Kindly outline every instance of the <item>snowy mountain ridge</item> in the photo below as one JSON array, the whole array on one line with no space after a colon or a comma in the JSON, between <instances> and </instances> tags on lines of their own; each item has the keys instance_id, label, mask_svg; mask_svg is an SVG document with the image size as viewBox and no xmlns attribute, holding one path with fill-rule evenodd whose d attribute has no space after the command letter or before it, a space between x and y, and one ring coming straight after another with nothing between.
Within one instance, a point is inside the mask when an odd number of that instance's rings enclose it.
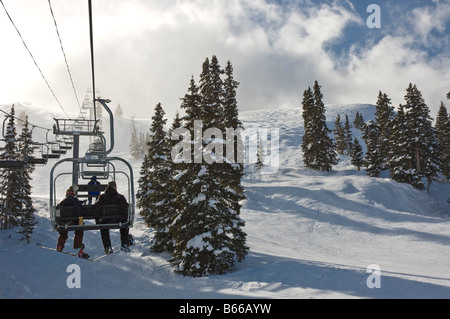
<instances>
[{"instance_id":1,"label":"snowy mountain ridge","mask_svg":"<svg viewBox=\"0 0 450 319\"><path fill-rule=\"evenodd\" d=\"M200 278L184 277L174 272L168 261L171 255L151 252L148 248L152 233L137 215L134 228L130 230L137 242L130 254L117 250L120 241L118 231L111 231L111 239L117 252L94 263L38 248L33 243L38 242L53 248L56 244L57 233L52 232L48 214L48 173L52 164L37 168L33 176L34 198L38 222L29 245L18 240L19 236L12 230L0 231L0 298L168 298L172 299L249 298L450 298L450 276L447 271L450 260L450 207L445 201L450 193L450 184L441 182L432 183L429 194L414 189L409 185L396 183L388 178L372 178L365 175L365 170L357 171L344 156L330 173L312 171L303 167L300 148L303 125L300 108L280 109L242 112L240 118L246 128L269 127L278 128L280 132L280 165L276 173L262 175L248 167L243 182L247 198L243 203L242 216L246 223L247 243L251 250L243 262L236 265L231 273ZM116 119L115 124L118 137L113 156L123 156L132 163L137 181L141 162L132 159L128 151L130 128L130 119ZM375 114L373 105L355 105L346 106L327 106L327 120L330 128L338 112L342 115L347 113L352 122L357 110L368 120ZM95 257L104 253L98 230L84 233L86 252ZM81 288L68 288L67 281L69 276L68 265L77 264L81 272ZM378 265L381 272L381 287L371 289L367 283L371 274L366 271L370 265ZM34 122L52 126L52 117L37 113ZM150 121L138 120L139 131L149 129ZM66 246L70 252L73 235L71 233Z\"/></svg>"}]
</instances>

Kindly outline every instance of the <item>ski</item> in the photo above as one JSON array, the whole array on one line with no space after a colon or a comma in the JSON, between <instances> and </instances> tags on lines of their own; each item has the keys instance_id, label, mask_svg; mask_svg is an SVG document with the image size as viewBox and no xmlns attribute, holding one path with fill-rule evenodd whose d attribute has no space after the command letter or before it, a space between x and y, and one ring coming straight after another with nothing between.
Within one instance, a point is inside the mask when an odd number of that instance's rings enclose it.
<instances>
[{"instance_id":1,"label":"ski","mask_svg":"<svg viewBox=\"0 0 450 319\"><path fill-rule=\"evenodd\" d=\"M105 254L103 255L102 255L92 260L94 261L94 262L99 260L100 259L109 255L111 254Z\"/></svg>"},{"instance_id":2,"label":"ski","mask_svg":"<svg viewBox=\"0 0 450 319\"><path fill-rule=\"evenodd\" d=\"M79 257L77 253L73 253L65 251L58 251L57 249L46 246L39 243L36 243L37 246L41 248L57 252L62 253L76 257L81 259L90 261L94 262L99 259L103 257L105 256L101 256L95 259L89 258L85 258Z\"/></svg>"}]
</instances>

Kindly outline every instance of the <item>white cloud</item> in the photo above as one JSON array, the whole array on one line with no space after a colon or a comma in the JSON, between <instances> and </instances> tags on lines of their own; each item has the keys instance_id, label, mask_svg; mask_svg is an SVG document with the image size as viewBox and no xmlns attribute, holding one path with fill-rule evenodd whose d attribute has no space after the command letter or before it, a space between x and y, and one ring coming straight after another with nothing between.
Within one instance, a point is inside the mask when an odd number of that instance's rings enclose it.
<instances>
[{"instance_id":1,"label":"white cloud","mask_svg":"<svg viewBox=\"0 0 450 319\"><path fill-rule=\"evenodd\" d=\"M197 79L204 59L216 54L223 67L228 59L234 64L236 80L241 83L237 93L240 110L282 106L300 107L302 92L317 79L322 84L326 103L374 103L379 89L389 94L395 104L400 103L409 82L416 82L431 106L438 103L450 89L448 72L443 72L449 65L450 58L441 55L431 60L414 48L415 34L408 37L396 35L385 36L380 42L350 52L343 67L342 62L325 50L326 45L341 38L350 24L364 26L366 16L359 16L348 2L317 5L304 1L305 6L296 1L285 7L262 0L195 0L189 1L127 0L96 0L94 4L94 25L96 68L96 84L104 96L113 99L112 107L120 103L127 115L151 116L155 105L160 101L169 115L173 115L180 105L179 98L186 94L191 74ZM46 1L16 0L5 3L49 80L64 105L75 112L74 99ZM37 105L55 105L54 101L10 24L0 13L1 42L6 50L0 50L0 103L28 100ZM83 99L86 88L91 86L87 6L83 3L52 0L53 6L79 95ZM446 17L437 11L413 11L414 17L424 23L417 26L416 34L423 36L435 29L442 33ZM447 8L444 3L439 3L440 8ZM435 79L439 80L438 84L432 84Z\"/></svg>"},{"instance_id":2,"label":"white cloud","mask_svg":"<svg viewBox=\"0 0 450 319\"><path fill-rule=\"evenodd\" d=\"M447 22L450 18L450 3L446 3L438 2L435 7L426 6L428 7L415 8L412 12L411 20L411 24L414 26L414 30L419 34L425 37L434 29L441 33L445 31L445 26Z\"/></svg>"}]
</instances>

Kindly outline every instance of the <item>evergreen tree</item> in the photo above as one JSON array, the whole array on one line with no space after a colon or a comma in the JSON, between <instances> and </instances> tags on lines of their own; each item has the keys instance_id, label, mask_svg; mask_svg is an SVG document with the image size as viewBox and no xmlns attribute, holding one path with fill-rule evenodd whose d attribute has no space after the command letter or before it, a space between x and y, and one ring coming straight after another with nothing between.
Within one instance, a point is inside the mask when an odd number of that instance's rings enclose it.
<instances>
[{"instance_id":1,"label":"evergreen tree","mask_svg":"<svg viewBox=\"0 0 450 319\"><path fill-rule=\"evenodd\" d=\"M189 150L190 158L176 163L179 170L173 177L174 182L176 182L175 195L176 195L175 204L178 209L177 214L170 228L175 240L175 247L173 252L173 256L170 261L179 271L186 275L192 275L192 270L189 261L184 260L187 255L190 260L191 255L186 253L189 240L195 237L199 230L196 227L199 215L202 211L198 199L202 189L200 181L202 165L201 160L203 147L202 142L192 138L195 136L202 136L202 131L194 132L200 128L195 126L195 121L200 121L203 117L201 103L203 99L199 93L199 89L192 76L187 94L182 99L181 108L187 113L183 118L184 127L189 131L191 146ZM209 73L209 59L207 64L203 62L203 73ZM197 276L201 276L203 271L199 270ZM205 74L205 78L209 80L209 75ZM201 153L195 150L200 147Z\"/></svg>"},{"instance_id":2,"label":"evergreen tree","mask_svg":"<svg viewBox=\"0 0 450 319\"><path fill-rule=\"evenodd\" d=\"M179 117L179 112L176 112L176 115L168 132L168 147L171 152L170 159L167 163L169 166L171 173L171 178L170 180L172 184L172 188L175 196L176 190L180 187L177 182L174 181L173 178L183 171L183 167L184 163L182 162L178 162L178 159L171 153L177 143L179 142L174 136L174 131L175 131L183 126L183 119ZM175 207L175 197L173 204Z\"/></svg>"},{"instance_id":3,"label":"evergreen tree","mask_svg":"<svg viewBox=\"0 0 450 319\"><path fill-rule=\"evenodd\" d=\"M312 93L310 88L304 92L303 105L303 111L305 131L303 138L302 151L303 149L303 159L306 166L313 169L325 171L331 171L332 165L337 163L335 149L333 142L329 135L330 131L327 127L325 115L325 107L322 98L323 98L318 81L315 81L314 87Z\"/></svg>"},{"instance_id":4,"label":"evergreen tree","mask_svg":"<svg viewBox=\"0 0 450 319\"><path fill-rule=\"evenodd\" d=\"M239 84L240 83L234 80L232 63L228 61L224 72L226 77L223 83L223 103L225 131L227 143L233 136L233 145L225 145L224 153L225 157L223 168L227 172L223 176L227 177L222 183L233 189L233 198L228 199L235 208L235 213L239 216L241 207L239 202L245 199L244 190L241 184L241 180L244 175L244 165L245 151L243 145L243 141L241 133L244 129L243 125L239 118L239 113L237 104L236 93ZM230 148L233 151L231 156ZM229 136L231 132L231 137Z\"/></svg>"},{"instance_id":5,"label":"evergreen tree","mask_svg":"<svg viewBox=\"0 0 450 319\"><path fill-rule=\"evenodd\" d=\"M141 132L139 134L138 144L137 142L138 148L138 156L139 158L143 158L147 150L147 146L145 138L145 134Z\"/></svg>"},{"instance_id":6,"label":"evergreen tree","mask_svg":"<svg viewBox=\"0 0 450 319\"><path fill-rule=\"evenodd\" d=\"M309 87L303 92L302 109L303 107L302 115L304 122L304 132L301 146L303 157L303 161L306 167L310 168L314 167L313 139L314 127L313 117L312 113L314 108L314 99L311 88Z\"/></svg>"},{"instance_id":7,"label":"evergreen tree","mask_svg":"<svg viewBox=\"0 0 450 319\"><path fill-rule=\"evenodd\" d=\"M137 135L137 132L134 121L134 117L132 117L131 126L131 139L129 147L130 149L130 155L135 159L139 159L140 157L140 146Z\"/></svg>"},{"instance_id":8,"label":"evergreen tree","mask_svg":"<svg viewBox=\"0 0 450 319\"><path fill-rule=\"evenodd\" d=\"M26 121L27 121L27 115L25 111L22 111L19 115L17 119L18 119L18 125L19 127L23 127L24 126Z\"/></svg>"},{"instance_id":9,"label":"evergreen tree","mask_svg":"<svg viewBox=\"0 0 450 319\"><path fill-rule=\"evenodd\" d=\"M214 159L209 163L205 160L201 162L194 159L194 163L186 163L186 169L174 178L181 187L177 187L177 197L176 201L179 208L179 213L172 224L171 228L175 238L176 245L171 262L183 275L200 276L211 274L221 274L230 270L234 263L242 261L247 253L248 248L245 244L246 234L241 230L245 222L239 217L240 209L240 179L238 186L235 173L238 166L223 160L224 154L223 150L224 142L222 131L225 127L224 106L224 86L220 76L223 72L220 68L217 58L213 56L210 64L208 59L204 61L200 81L200 94L201 118L204 129L217 129L214 138L205 136L201 142L203 158ZM188 116L185 123L192 123L195 119ZM195 109L191 109L187 114L196 114ZM191 96L186 100L186 95L184 101L192 101Z\"/></svg>"},{"instance_id":10,"label":"evergreen tree","mask_svg":"<svg viewBox=\"0 0 450 319\"><path fill-rule=\"evenodd\" d=\"M356 166L359 172L361 166L364 164L364 160L362 148L357 138L355 137L352 145L353 145L351 153L351 164Z\"/></svg>"},{"instance_id":11,"label":"evergreen tree","mask_svg":"<svg viewBox=\"0 0 450 319\"><path fill-rule=\"evenodd\" d=\"M380 153L381 159L381 170L385 170L388 169L389 147L389 137L391 134L391 123L394 116L394 109L392 105L391 106L391 101L386 94L379 91L379 93L376 105L375 121L379 127L378 148Z\"/></svg>"},{"instance_id":12,"label":"evergreen tree","mask_svg":"<svg viewBox=\"0 0 450 319\"><path fill-rule=\"evenodd\" d=\"M362 137L366 144L367 149L365 158L366 168L367 174L372 177L379 177L379 174L382 169L382 158L381 153L379 147L379 142L380 132L379 125L372 120L366 122L363 129L363 133Z\"/></svg>"},{"instance_id":13,"label":"evergreen tree","mask_svg":"<svg viewBox=\"0 0 450 319\"><path fill-rule=\"evenodd\" d=\"M439 156L441 164L441 169L443 174L448 181L450 178L450 118L448 114L447 109L442 101L437 115L435 129L437 133L438 141L440 145L439 152Z\"/></svg>"},{"instance_id":14,"label":"evergreen tree","mask_svg":"<svg viewBox=\"0 0 450 319\"><path fill-rule=\"evenodd\" d=\"M33 205L31 194L31 187L30 183L32 179L31 175L34 170L34 166L29 164L28 165L18 170L18 174L19 180L18 184L21 206L21 213L18 221L20 228L17 232L24 236L20 240L25 240L29 243L30 238L36 223L34 214L36 210ZM26 117L21 134L18 139L19 143L20 159L25 161L27 156L32 154L32 147L28 147L32 145L32 134L30 130L29 131L28 117Z\"/></svg>"},{"instance_id":15,"label":"evergreen tree","mask_svg":"<svg viewBox=\"0 0 450 319\"><path fill-rule=\"evenodd\" d=\"M362 115L357 110L355 117L354 122L353 120L354 127L358 129L362 129L364 124L364 119Z\"/></svg>"},{"instance_id":16,"label":"evergreen tree","mask_svg":"<svg viewBox=\"0 0 450 319\"><path fill-rule=\"evenodd\" d=\"M255 167L257 170L261 170L263 168L264 164L264 149L263 147L261 138L259 138L258 141L257 153L257 157L255 165Z\"/></svg>"},{"instance_id":17,"label":"evergreen tree","mask_svg":"<svg viewBox=\"0 0 450 319\"><path fill-rule=\"evenodd\" d=\"M150 132L152 139L148 146L148 151L146 157L146 161L141 170L146 175L145 179L148 185L142 185L141 191L146 191L145 197L140 192L139 199L139 204L142 209L141 214L148 226L154 228L155 234L152 244L152 249L159 252L167 250L172 252L174 244L172 235L168 227L174 219L174 198L171 181L171 174L169 160L170 151L164 127L167 121L164 117L165 113L159 102L155 108L155 112L152 121Z\"/></svg>"},{"instance_id":18,"label":"evergreen tree","mask_svg":"<svg viewBox=\"0 0 450 319\"><path fill-rule=\"evenodd\" d=\"M0 179L1 183L0 188L0 229L9 229L18 226L20 218L22 205L20 191L20 182L22 182L20 169L11 169L5 168L0 171ZM10 113L7 117L8 119L4 135L5 145L0 148L0 160L5 161L21 161L21 155L17 149L17 136L15 122L15 115L14 106L12 106Z\"/></svg>"},{"instance_id":19,"label":"evergreen tree","mask_svg":"<svg viewBox=\"0 0 450 319\"><path fill-rule=\"evenodd\" d=\"M340 115L338 114L335 121L333 130L335 143L337 153L342 155L346 149L346 140L344 127L343 127L341 122Z\"/></svg>"},{"instance_id":20,"label":"evergreen tree","mask_svg":"<svg viewBox=\"0 0 450 319\"><path fill-rule=\"evenodd\" d=\"M344 128L345 136L346 154L351 156L353 148L352 138L351 125L350 125L348 116L346 113L345 117Z\"/></svg>"},{"instance_id":21,"label":"evergreen tree","mask_svg":"<svg viewBox=\"0 0 450 319\"><path fill-rule=\"evenodd\" d=\"M231 63L229 60L225 69L226 78L224 81L224 94L223 103L225 122L225 126L227 137L230 132L235 134L232 152L232 157L228 144L226 151L229 154L226 154L228 161L239 164L239 174L243 174L244 162L245 155L244 152L244 147L239 147L242 140L240 133L244 128L238 116L238 110L236 96L236 90L240 82L235 81L233 75L233 68ZM240 181L241 176L239 176Z\"/></svg>"},{"instance_id":22,"label":"evergreen tree","mask_svg":"<svg viewBox=\"0 0 450 319\"><path fill-rule=\"evenodd\" d=\"M199 89L195 82L193 76L190 81L190 84L188 89L188 93L182 99L181 109L185 109L184 110L186 114L183 120L185 124L184 125L190 132L192 137L194 133L194 121L202 119L202 111L200 103L201 98L199 93Z\"/></svg>"},{"instance_id":23,"label":"evergreen tree","mask_svg":"<svg viewBox=\"0 0 450 319\"><path fill-rule=\"evenodd\" d=\"M224 97L223 102L224 106L225 126L227 128L243 128L242 122L239 119L237 103L236 96L236 90L239 86L239 82L235 81L233 75L233 69L232 65L230 61L228 61L225 70L226 79L224 81Z\"/></svg>"},{"instance_id":24,"label":"evergreen tree","mask_svg":"<svg viewBox=\"0 0 450 319\"><path fill-rule=\"evenodd\" d=\"M432 120L429 114L429 109L424 100L421 93L416 86L410 83L405 98L406 103L405 108L406 119L411 135L409 136L413 154L413 166L417 172L419 178L422 177L426 177L429 185L434 177L439 173L439 160L438 151L439 147L436 133L432 126ZM411 184L415 187L420 189L424 188L423 183L421 182Z\"/></svg>"},{"instance_id":25,"label":"evergreen tree","mask_svg":"<svg viewBox=\"0 0 450 319\"><path fill-rule=\"evenodd\" d=\"M119 103L118 105L114 112L114 116L118 118L122 118L123 114L123 111Z\"/></svg>"},{"instance_id":26,"label":"evergreen tree","mask_svg":"<svg viewBox=\"0 0 450 319\"><path fill-rule=\"evenodd\" d=\"M409 126L407 125L406 116L403 105L399 105L397 112L393 118L391 134L389 141L390 146L389 159L390 176L395 181L403 183L415 184L421 181L416 173L416 171L413 166L412 148L409 137L411 135Z\"/></svg>"},{"instance_id":27,"label":"evergreen tree","mask_svg":"<svg viewBox=\"0 0 450 319\"><path fill-rule=\"evenodd\" d=\"M205 129L212 128L217 128L223 132L225 125L223 117L223 106L222 102L223 92L223 82L219 76L222 72L216 56L213 56L210 63L207 57L202 67L202 72L200 75L200 83L199 87L200 91L200 101L203 124Z\"/></svg>"}]
</instances>

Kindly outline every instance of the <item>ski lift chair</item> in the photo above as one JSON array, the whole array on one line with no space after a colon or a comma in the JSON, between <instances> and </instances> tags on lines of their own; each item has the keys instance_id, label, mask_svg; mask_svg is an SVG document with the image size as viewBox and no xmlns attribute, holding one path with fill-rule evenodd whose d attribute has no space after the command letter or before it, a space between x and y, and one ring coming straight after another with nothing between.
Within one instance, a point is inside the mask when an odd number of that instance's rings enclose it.
<instances>
[{"instance_id":1,"label":"ski lift chair","mask_svg":"<svg viewBox=\"0 0 450 319\"><path fill-rule=\"evenodd\" d=\"M11 160L0 160L0 168L15 169L20 169L26 167L27 163L23 160L17 159L13 159ZM5 124L7 119L11 117L11 115L6 115L4 120L3 122L2 133L2 137L3 137L0 141L3 142L7 143L5 131L6 128ZM15 148L17 149L17 144L15 144Z\"/></svg>"},{"instance_id":2,"label":"ski lift chair","mask_svg":"<svg viewBox=\"0 0 450 319\"><path fill-rule=\"evenodd\" d=\"M58 159L60 158L60 154L58 154L50 152L50 143L46 143L42 145L42 157L48 160L49 159ZM44 150L45 147L45 152Z\"/></svg>"},{"instance_id":3,"label":"ski lift chair","mask_svg":"<svg viewBox=\"0 0 450 319\"><path fill-rule=\"evenodd\" d=\"M27 166L27 164L24 160L18 159L13 159L11 160L0 160L0 168L11 169L21 169ZM2 142L6 142L5 138L0 140ZM16 148L17 150L17 145Z\"/></svg>"},{"instance_id":4,"label":"ski lift chair","mask_svg":"<svg viewBox=\"0 0 450 319\"><path fill-rule=\"evenodd\" d=\"M101 208L101 211L95 212L93 206L84 204L81 209L81 216L78 216L73 207L59 207L56 199L57 195L57 191L56 187L58 179L68 176L72 179L73 171L62 172L55 176L56 168L63 163L70 163L78 165L82 164L86 164L90 161L85 158L68 158L58 161L53 167L50 174L50 216L53 229L57 231L68 230L66 231L79 230L118 229L133 226L135 211L135 204L133 178L133 173L131 165L123 159L116 157L108 157L103 160L115 169L109 176L111 180L115 180L111 177L120 175L122 180L126 180L127 188L126 192L120 192L127 198L128 206L128 216L125 221L121 221L123 218L119 211L119 205L106 205ZM106 185L93 186L85 185L72 185L79 198L88 197L88 192L94 190L103 191L106 189ZM117 170L115 165L110 165L113 162L118 162L125 165L128 170ZM99 218L102 218L103 224L97 224L95 220ZM78 225L79 217L83 217L83 225Z\"/></svg>"},{"instance_id":5,"label":"ski lift chair","mask_svg":"<svg viewBox=\"0 0 450 319\"><path fill-rule=\"evenodd\" d=\"M0 160L0 168L10 169L14 170L15 169L22 169L27 166L27 163L25 161L17 160Z\"/></svg>"},{"instance_id":6,"label":"ski lift chair","mask_svg":"<svg viewBox=\"0 0 450 319\"><path fill-rule=\"evenodd\" d=\"M43 148L45 144L43 143L33 142L33 155L36 149L39 153L40 151L40 157L29 155L26 156L26 161L28 164L37 165L46 165L48 161L48 158L44 158L43 155Z\"/></svg>"},{"instance_id":7,"label":"ski lift chair","mask_svg":"<svg viewBox=\"0 0 450 319\"><path fill-rule=\"evenodd\" d=\"M52 143L51 149L51 153L54 154L64 155L68 152L64 149L62 149L60 144L58 143L54 143L53 145Z\"/></svg>"},{"instance_id":8,"label":"ski lift chair","mask_svg":"<svg viewBox=\"0 0 450 319\"><path fill-rule=\"evenodd\" d=\"M94 136L98 134L99 129L98 124L99 120L76 119L59 119L53 118L57 122L53 126L53 133L56 135L72 136L75 133L79 135L83 135Z\"/></svg>"}]
</instances>

